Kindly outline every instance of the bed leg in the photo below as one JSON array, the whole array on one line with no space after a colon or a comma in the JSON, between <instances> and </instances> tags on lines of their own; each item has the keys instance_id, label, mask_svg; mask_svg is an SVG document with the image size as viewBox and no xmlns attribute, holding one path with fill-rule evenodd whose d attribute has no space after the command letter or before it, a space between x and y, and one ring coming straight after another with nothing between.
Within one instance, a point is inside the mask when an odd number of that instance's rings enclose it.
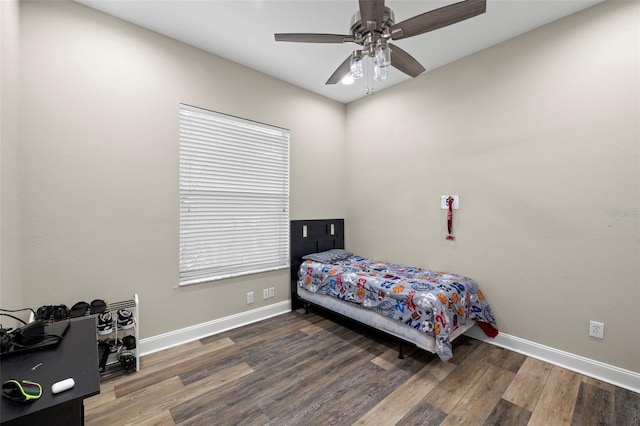
<instances>
[{"instance_id":1,"label":"bed leg","mask_svg":"<svg viewBox=\"0 0 640 426\"><path fill-rule=\"evenodd\" d=\"M309 304L305 302L304 304L305 310L305 315L308 315L309 313Z\"/></svg>"},{"instance_id":2,"label":"bed leg","mask_svg":"<svg viewBox=\"0 0 640 426\"><path fill-rule=\"evenodd\" d=\"M402 341L399 346L399 353L398 358L400 359L404 359L403 346Z\"/></svg>"}]
</instances>

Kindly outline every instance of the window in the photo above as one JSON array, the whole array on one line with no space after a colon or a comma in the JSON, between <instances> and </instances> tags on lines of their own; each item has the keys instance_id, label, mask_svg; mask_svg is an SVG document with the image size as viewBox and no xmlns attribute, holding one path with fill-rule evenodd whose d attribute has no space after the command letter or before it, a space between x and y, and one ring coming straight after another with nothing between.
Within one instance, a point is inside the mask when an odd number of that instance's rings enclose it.
<instances>
[{"instance_id":1,"label":"window","mask_svg":"<svg viewBox=\"0 0 640 426\"><path fill-rule=\"evenodd\" d=\"M180 285L185 285L289 267L289 130L181 104L179 117L180 125L180 234L179 241Z\"/></svg>"}]
</instances>

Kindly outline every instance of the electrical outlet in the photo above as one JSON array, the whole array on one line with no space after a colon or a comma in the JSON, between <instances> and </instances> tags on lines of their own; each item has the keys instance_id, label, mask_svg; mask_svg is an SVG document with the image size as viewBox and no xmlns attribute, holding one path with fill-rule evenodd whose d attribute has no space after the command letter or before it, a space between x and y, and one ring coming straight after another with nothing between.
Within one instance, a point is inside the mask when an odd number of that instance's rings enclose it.
<instances>
[{"instance_id":1,"label":"electrical outlet","mask_svg":"<svg viewBox=\"0 0 640 426\"><path fill-rule=\"evenodd\" d=\"M453 209L459 209L459 196L457 195L442 195L441 198L441 209L448 209L448 201L449 197L453 198L452 210Z\"/></svg>"},{"instance_id":2,"label":"electrical outlet","mask_svg":"<svg viewBox=\"0 0 640 426\"><path fill-rule=\"evenodd\" d=\"M275 291L274 287L270 287L268 292L269 294L269 298L273 298L275 295Z\"/></svg>"},{"instance_id":3,"label":"electrical outlet","mask_svg":"<svg viewBox=\"0 0 640 426\"><path fill-rule=\"evenodd\" d=\"M269 290L267 289L263 289L263 299L267 299L269 296Z\"/></svg>"},{"instance_id":4,"label":"electrical outlet","mask_svg":"<svg viewBox=\"0 0 640 426\"><path fill-rule=\"evenodd\" d=\"M603 339L604 337L604 323L594 321L590 321L589 330L589 336L598 338Z\"/></svg>"},{"instance_id":5,"label":"electrical outlet","mask_svg":"<svg viewBox=\"0 0 640 426\"><path fill-rule=\"evenodd\" d=\"M254 303L254 293L252 292L248 292L246 296L247 300L247 304L251 304Z\"/></svg>"}]
</instances>

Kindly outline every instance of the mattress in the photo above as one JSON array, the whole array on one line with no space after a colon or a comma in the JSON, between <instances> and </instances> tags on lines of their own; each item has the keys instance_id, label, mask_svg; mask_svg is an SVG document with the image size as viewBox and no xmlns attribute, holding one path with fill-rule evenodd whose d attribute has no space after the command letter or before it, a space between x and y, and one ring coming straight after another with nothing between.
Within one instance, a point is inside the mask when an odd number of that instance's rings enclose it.
<instances>
[{"instance_id":1,"label":"mattress","mask_svg":"<svg viewBox=\"0 0 640 426\"><path fill-rule=\"evenodd\" d=\"M436 345L434 337L412 327L409 327L391 318L381 315L374 311L351 304L323 295L310 292L302 288L298 288L298 296L303 300L359 322L411 343L422 349L432 353L436 353ZM466 325L459 327L451 333L450 340L452 341L472 327L477 323L471 319Z\"/></svg>"},{"instance_id":2,"label":"mattress","mask_svg":"<svg viewBox=\"0 0 640 426\"><path fill-rule=\"evenodd\" d=\"M452 357L451 340L477 322L484 326L483 330L497 333L497 326L489 304L475 281L460 275L378 261L348 253L343 259L327 259L313 256L302 263L298 272L298 294L301 298L409 341L426 350L437 353L444 362Z\"/></svg>"}]
</instances>

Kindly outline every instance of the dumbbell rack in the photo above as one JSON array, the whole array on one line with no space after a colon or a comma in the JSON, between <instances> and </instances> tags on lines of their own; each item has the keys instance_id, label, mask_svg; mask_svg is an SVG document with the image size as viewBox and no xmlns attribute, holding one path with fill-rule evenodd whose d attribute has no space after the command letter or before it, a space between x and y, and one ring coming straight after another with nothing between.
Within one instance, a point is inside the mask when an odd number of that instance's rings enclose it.
<instances>
[{"instance_id":1,"label":"dumbbell rack","mask_svg":"<svg viewBox=\"0 0 640 426\"><path fill-rule=\"evenodd\" d=\"M98 341L105 341L113 339L114 341L121 340L124 336L131 335L135 336L136 348L132 349L123 349L128 352L132 352L135 356L136 360L136 364L135 371L139 371L140 367L139 352L138 348L139 340L139 299L137 294L134 294L133 299L112 303L108 303L105 312L111 312L114 326L114 331L106 335L101 335L96 333ZM119 352L115 352L109 354L104 371L100 372L100 378L104 379L125 373L126 371L119 362L118 358ZM130 310L134 321L134 327L126 329L118 329L117 318L117 312L122 309ZM100 359L101 350L99 345L98 351Z\"/></svg>"}]
</instances>

